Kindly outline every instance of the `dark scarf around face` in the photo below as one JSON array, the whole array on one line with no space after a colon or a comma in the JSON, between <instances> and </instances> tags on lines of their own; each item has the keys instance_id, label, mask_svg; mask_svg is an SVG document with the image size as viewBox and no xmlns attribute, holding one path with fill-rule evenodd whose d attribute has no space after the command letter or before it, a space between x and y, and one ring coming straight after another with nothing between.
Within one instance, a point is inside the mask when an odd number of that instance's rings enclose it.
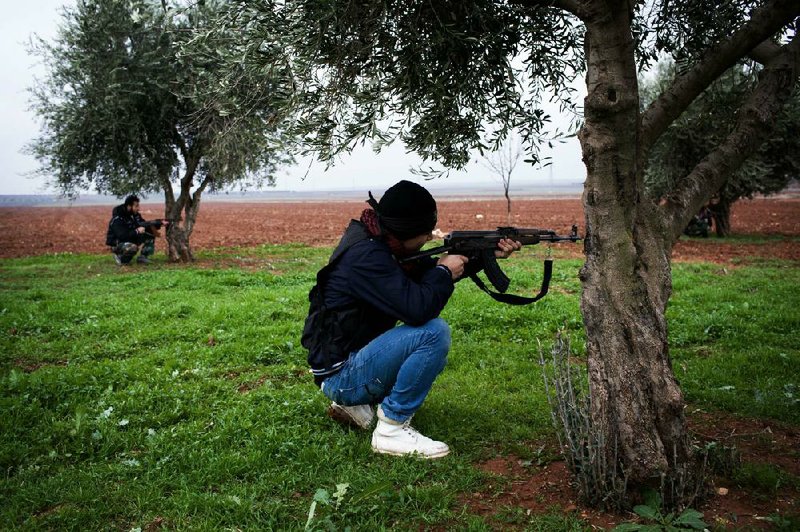
<instances>
[{"instance_id":1,"label":"dark scarf around face","mask_svg":"<svg viewBox=\"0 0 800 532\"><path fill-rule=\"evenodd\" d=\"M360 220L366 227L370 234L376 237L381 238L387 243L393 256L399 259L412 253L403 248L401 241L397 239L394 235L382 229L376 211L371 208L363 210ZM416 266L414 262L406 263L400 265L403 270L407 272L412 272Z\"/></svg>"}]
</instances>

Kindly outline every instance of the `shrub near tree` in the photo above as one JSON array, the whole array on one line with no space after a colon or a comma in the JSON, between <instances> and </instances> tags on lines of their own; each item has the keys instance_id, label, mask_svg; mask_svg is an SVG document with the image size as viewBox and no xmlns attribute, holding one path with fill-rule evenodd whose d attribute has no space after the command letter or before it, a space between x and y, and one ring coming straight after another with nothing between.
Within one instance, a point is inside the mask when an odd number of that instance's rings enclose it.
<instances>
[{"instance_id":1,"label":"shrub near tree","mask_svg":"<svg viewBox=\"0 0 800 532\"><path fill-rule=\"evenodd\" d=\"M410 149L450 167L465 167L471 150L487 146L516 128L529 141L546 128L545 114L537 103L544 90L551 89L565 106L578 107L571 99L570 82L585 74L587 89L579 138L587 171L584 193L586 261L580 272L590 387L592 428L606 445L595 454L610 465L611 474L625 477L628 494L647 486L683 486L694 467L684 414L685 401L671 368L665 312L671 291L670 251L687 223L773 131L775 119L790 96L798 78L800 41L789 27L800 13L797 0L737 1L710 6L701 0L640 2L597 0L507 1L301 1L293 2L234 2L242 39L254 52L265 37L281 32L285 50L294 69L296 128L325 160L368 139L380 146L398 138ZM666 130L706 88L746 56L757 51L765 67L737 114L737 121L726 136L670 190L662 203L645 195L644 174L651 149ZM680 55L686 66L645 110L639 107L638 73L663 54ZM694 491L681 489L667 493L666 506L686 504ZM274 58L247 52L240 59L256 71Z\"/></svg>"},{"instance_id":2,"label":"shrub near tree","mask_svg":"<svg viewBox=\"0 0 800 532\"><path fill-rule=\"evenodd\" d=\"M736 124L737 113L758 82L762 66L749 62L737 65L726 72L697 98L680 117L669 126L652 148L645 174L645 185L652 198L664 198L710 152L728 136ZM724 237L730 233L730 206L741 198L751 198L757 194L767 195L782 191L794 177L800 176L800 137L796 134L800 127L800 92L795 90L788 102L774 119L773 129L761 146L752 152L739 168L731 172L719 191L713 194L709 207L712 213L717 236ZM675 63L660 64L655 77L643 83L641 90L643 107L653 101L675 77Z\"/></svg>"},{"instance_id":3,"label":"shrub near tree","mask_svg":"<svg viewBox=\"0 0 800 532\"><path fill-rule=\"evenodd\" d=\"M34 42L33 52L43 60L47 74L32 90L32 107L42 120L42 133L29 147L41 163L40 171L56 188L71 196L90 188L119 196L131 193L164 193L165 218L181 221L169 225L166 235L170 260L189 261L193 256L190 240L204 192L223 189L235 183L272 184L276 166L291 161L283 152L283 135L277 126L276 104L281 94L276 71L262 72L256 77L238 76L236 84L227 85L220 55L194 36L208 25L219 10L219 2L200 2L182 6L156 0L86 0L64 10L58 35L52 43L39 39ZM222 38L214 47L226 45ZM239 105L245 96L247 105Z\"/></svg>"}]
</instances>

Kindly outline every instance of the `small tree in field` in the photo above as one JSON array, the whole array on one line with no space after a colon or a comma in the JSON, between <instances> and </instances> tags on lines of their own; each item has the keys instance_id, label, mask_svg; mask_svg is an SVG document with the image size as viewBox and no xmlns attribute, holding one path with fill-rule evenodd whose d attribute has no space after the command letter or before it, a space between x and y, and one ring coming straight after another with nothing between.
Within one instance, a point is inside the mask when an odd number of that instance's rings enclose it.
<instances>
[{"instance_id":1,"label":"small tree in field","mask_svg":"<svg viewBox=\"0 0 800 532\"><path fill-rule=\"evenodd\" d=\"M523 153L523 146L520 138L513 135L508 138L496 150L484 155L482 165L488 169L496 176L500 178L504 190L504 194L507 204L507 224L512 226L512 211L510 195L510 184L513 173Z\"/></svg>"},{"instance_id":2,"label":"small tree in field","mask_svg":"<svg viewBox=\"0 0 800 532\"><path fill-rule=\"evenodd\" d=\"M40 172L65 194L74 195L93 186L100 192L116 194L163 192L166 218L182 222L169 224L167 234L170 260L193 260L190 240L204 191L222 189L234 183L272 184L276 167L291 160L283 154L283 136L277 125L276 104L280 99L276 70L252 76L238 76L235 84L226 84L225 70L218 54L193 37L207 26L219 9L219 2L202 2L183 8L157 0L86 0L64 10L60 32L52 44L38 39L32 49L44 62L48 75L32 89L32 106L42 120L42 135L29 146L42 165Z\"/></svg>"},{"instance_id":3,"label":"small tree in field","mask_svg":"<svg viewBox=\"0 0 800 532\"><path fill-rule=\"evenodd\" d=\"M665 196L711 151L731 132L736 123L736 114L757 83L762 67L757 64L742 64L730 69L699 96L680 117L670 125L651 150L645 177L645 185L653 198L657 199ZM723 237L730 233L730 206L741 198L751 198L756 194L771 194L783 190L793 178L800 176L800 136L796 135L800 127L800 91L796 90L774 121L774 128L760 147L751 154L727 179L721 189L714 194L710 203L717 235ZM660 64L655 78L642 84L642 104L650 104L675 76L675 64Z\"/></svg>"},{"instance_id":4,"label":"small tree in field","mask_svg":"<svg viewBox=\"0 0 800 532\"><path fill-rule=\"evenodd\" d=\"M587 171L583 195L586 261L581 270L581 309L586 333L592 429L608 446L598 452L612 473L626 477L629 493L648 486L679 485L694 465L684 414L685 401L672 370L665 313L671 292L671 249L691 217L720 189L730 175L768 138L778 115L794 89L800 70L800 42L792 26L800 11L797 0L737 0L713 5L701 0L634 2L627 0L480 0L342 1L244 2L235 2L243 38L254 46L280 28L295 80L294 108L300 117L294 125L325 160L367 138L384 143L398 138L424 158L435 158L448 167L465 167L471 153L517 129L528 142L538 137L546 124L539 97L550 88L563 105L578 108L569 91L572 81L584 73L587 89L579 138ZM660 137L706 88L750 53L765 65L759 79L740 107L734 127L657 203L645 193L644 174L651 150ZM666 53L686 65L645 110L639 104L638 73ZM666 500L670 506L687 503L680 490ZM251 68L260 69L259 57L251 53Z\"/></svg>"}]
</instances>

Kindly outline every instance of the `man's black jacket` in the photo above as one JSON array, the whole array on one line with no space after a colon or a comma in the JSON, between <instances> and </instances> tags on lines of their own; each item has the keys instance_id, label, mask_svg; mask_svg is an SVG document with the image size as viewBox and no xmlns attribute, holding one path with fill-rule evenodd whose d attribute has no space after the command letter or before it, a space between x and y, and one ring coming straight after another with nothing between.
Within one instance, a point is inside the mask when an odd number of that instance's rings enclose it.
<instances>
[{"instance_id":1,"label":"man's black jacket","mask_svg":"<svg viewBox=\"0 0 800 532\"><path fill-rule=\"evenodd\" d=\"M413 326L419 326L438 316L453 293L454 283L448 270L436 267L436 260L430 259L421 261L416 271L407 272L402 269L385 241L368 234L363 224L353 220L327 266L318 274L317 283L309 296L311 305L303 336L303 344L309 351L309 362L317 382L338 371L351 354L396 325L398 321Z\"/></svg>"},{"instance_id":2,"label":"man's black jacket","mask_svg":"<svg viewBox=\"0 0 800 532\"><path fill-rule=\"evenodd\" d=\"M153 225L158 229L162 225L160 221L150 222L146 222L140 214L131 212L127 210L126 206L123 204L115 207L112 212L112 216L108 226L106 238L106 245L111 246L115 246L120 243L129 242L140 244L148 237L136 232L137 227L143 227L147 225Z\"/></svg>"}]
</instances>

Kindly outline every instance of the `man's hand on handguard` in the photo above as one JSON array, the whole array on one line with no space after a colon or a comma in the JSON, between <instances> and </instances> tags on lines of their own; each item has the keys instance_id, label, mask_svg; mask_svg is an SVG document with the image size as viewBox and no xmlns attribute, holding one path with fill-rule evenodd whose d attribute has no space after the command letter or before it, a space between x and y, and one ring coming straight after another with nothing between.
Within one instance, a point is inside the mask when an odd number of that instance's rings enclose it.
<instances>
[{"instance_id":1,"label":"man's hand on handguard","mask_svg":"<svg viewBox=\"0 0 800 532\"><path fill-rule=\"evenodd\" d=\"M469 259L467 257L460 255L453 255L447 254L438 259L437 265L443 265L450 271L452 279L455 280L459 279L464 273L465 266Z\"/></svg>"},{"instance_id":2,"label":"man's hand on handguard","mask_svg":"<svg viewBox=\"0 0 800 532\"><path fill-rule=\"evenodd\" d=\"M522 245L520 242L509 239L502 239L498 244L498 248L495 252L496 258L508 258L513 252L521 249Z\"/></svg>"},{"instance_id":3,"label":"man's hand on handguard","mask_svg":"<svg viewBox=\"0 0 800 532\"><path fill-rule=\"evenodd\" d=\"M145 228L143 227L137 227L135 231L137 232L135 233L141 234L145 232Z\"/></svg>"}]
</instances>

